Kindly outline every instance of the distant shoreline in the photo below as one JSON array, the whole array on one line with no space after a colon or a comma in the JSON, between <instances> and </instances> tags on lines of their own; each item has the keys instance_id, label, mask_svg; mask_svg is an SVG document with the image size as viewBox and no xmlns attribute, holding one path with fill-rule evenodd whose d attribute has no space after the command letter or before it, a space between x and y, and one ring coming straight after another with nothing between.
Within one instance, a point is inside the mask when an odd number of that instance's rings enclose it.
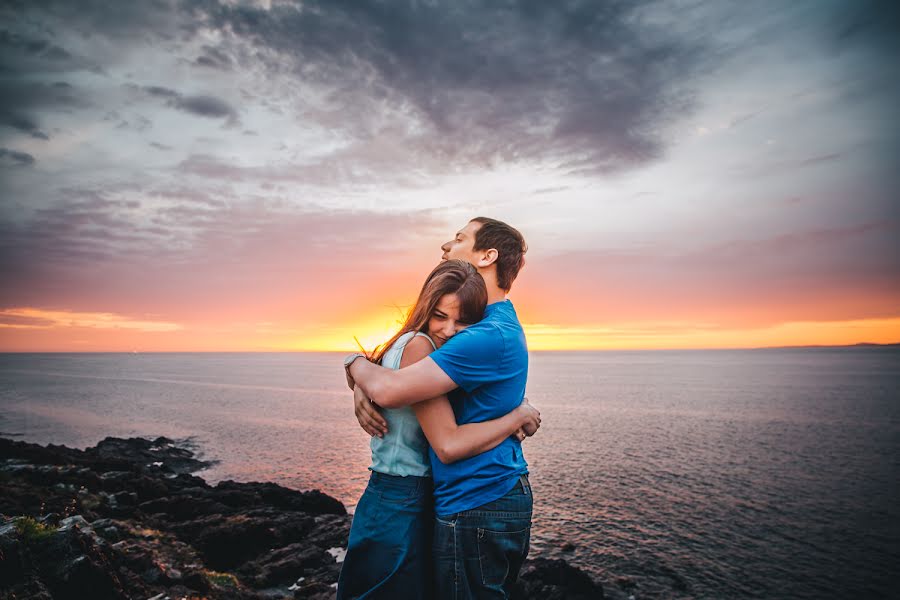
<instances>
[{"instance_id":1,"label":"distant shoreline","mask_svg":"<svg viewBox=\"0 0 900 600\"><path fill-rule=\"evenodd\" d=\"M531 350L530 353L571 353L594 352L677 352L744 351L777 350L828 349L881 348L900 348L900 342L884 343L859 342L854 344L836 345L799 345L777 346L739 347L681 348L610 348L588 349ZM345 350L238 350L204 351L179 350L167 351L124 351L120 350L100 351L71 351L49 350L15 351L0 351L0 355L45 354L121 354L125 355L158 354L207 354L211 355L230 354L329 354L342 355L355 350L349 348Z\"/></svg>"}]
</instances>

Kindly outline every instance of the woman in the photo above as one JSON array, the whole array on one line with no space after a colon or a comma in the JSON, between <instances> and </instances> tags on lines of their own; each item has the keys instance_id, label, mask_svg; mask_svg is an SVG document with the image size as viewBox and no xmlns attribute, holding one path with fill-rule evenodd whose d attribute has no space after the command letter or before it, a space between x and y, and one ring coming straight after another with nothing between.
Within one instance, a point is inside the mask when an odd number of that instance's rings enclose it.
<instances>
[{"instance_id":1,"label":"woman","mask_svg":"<svg viewBox=\"0 0 900 600\"><path fill-rule=\"evenodd\" d=\"M409 407L383 411L388 430L371 429L372 471L368 485L357 506L351 527L348 545L338 584L337 600L388 598L432 598L431 565L431 541L433 526L432 480L428 449L430 443L441 462L453 462L489 450L526 425L538 425L537 413L526 403L501 418L486 422L457 425L453 411L445 396ZM429 275L404 325L370 360L392 369L403 368L423 358L459 331L482 319L487 300L487 288L477 269L466 261L449 260L441 263Z\"/></svg>"}]
</instances>

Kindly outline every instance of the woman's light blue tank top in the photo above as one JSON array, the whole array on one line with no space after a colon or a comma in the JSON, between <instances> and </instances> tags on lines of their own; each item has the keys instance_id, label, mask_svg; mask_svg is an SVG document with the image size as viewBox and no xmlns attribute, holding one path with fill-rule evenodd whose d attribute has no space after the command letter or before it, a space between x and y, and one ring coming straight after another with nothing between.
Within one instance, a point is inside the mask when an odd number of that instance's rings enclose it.
<instances>
[{"instance_id":1,"label":"woman's light blue tank top","mask_svg":"<svg viewBox=\"0 0 900 600\"><path fill-rule=\"evenodd\" d=\"M428 443L411 406L397 409L383 409L383 415L388 425L388 431L383 438L373 437L371 441L372 464L369 469L381 473L399 476L432 476L428 452ZM434 346L433 341L422 332L408 332L400 337L384 354L381 363L385 368L399 369L403 351L410 340L417 336L423 336Z\"/></svg>"}]
</instances>

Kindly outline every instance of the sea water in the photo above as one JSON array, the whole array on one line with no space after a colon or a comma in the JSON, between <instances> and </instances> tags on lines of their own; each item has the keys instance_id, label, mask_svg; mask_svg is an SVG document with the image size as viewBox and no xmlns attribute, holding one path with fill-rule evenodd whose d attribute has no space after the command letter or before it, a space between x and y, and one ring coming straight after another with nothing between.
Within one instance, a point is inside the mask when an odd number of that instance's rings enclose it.
<instances>
[{"instance_id":1,"label":"sea water","mask_svg":"<svg viewBox=\"0 0 900 600\"><path fill-rule=\"evenodd\" d=\"M602 578L611 597L660 598L898 598L900 554L900 351L896 346L749 350L531 353L527 395L542 412L543 426L524 446L536 500L531 555L566 559ZM191 443L214 466L197 474L212 484L222 480L271 481L298 489L320 488L353 508L367 481L368 437L356 424L338 353L163 353L159 354L0 354L0 432L15 439L85 448L108 436L167 436Z\"/></svg>"}]
</instances>

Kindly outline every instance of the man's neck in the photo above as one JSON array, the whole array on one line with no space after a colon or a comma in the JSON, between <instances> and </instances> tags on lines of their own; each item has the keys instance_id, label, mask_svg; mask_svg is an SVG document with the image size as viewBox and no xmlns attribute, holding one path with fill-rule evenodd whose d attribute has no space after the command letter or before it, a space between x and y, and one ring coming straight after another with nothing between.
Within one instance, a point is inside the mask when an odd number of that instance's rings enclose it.
<instances>
[{"instance_id":1,"label":"man's neck","mask_svg":"<svg viewBox=\"0 0 900 600\"><path fill-rule=\"evenodd\" d=\"M489 305L504 301L508 298L506 292L498 287L494 286L490 286L488 289L488 297L487 304Z\"/></svg>"},{"instance_id":2,"label":"man's neck","mask_svg":"<svg viewBox=\"0 0 900 600\"><path fill-rule=\"evenodd\" d=\"M487 303L488 305L504 301L506 300L507 292L498 286L497 282L496 273L492 268L488 270L480 270L481 274L485 281L487 292Z\"/></svg>"}]
</instances>

